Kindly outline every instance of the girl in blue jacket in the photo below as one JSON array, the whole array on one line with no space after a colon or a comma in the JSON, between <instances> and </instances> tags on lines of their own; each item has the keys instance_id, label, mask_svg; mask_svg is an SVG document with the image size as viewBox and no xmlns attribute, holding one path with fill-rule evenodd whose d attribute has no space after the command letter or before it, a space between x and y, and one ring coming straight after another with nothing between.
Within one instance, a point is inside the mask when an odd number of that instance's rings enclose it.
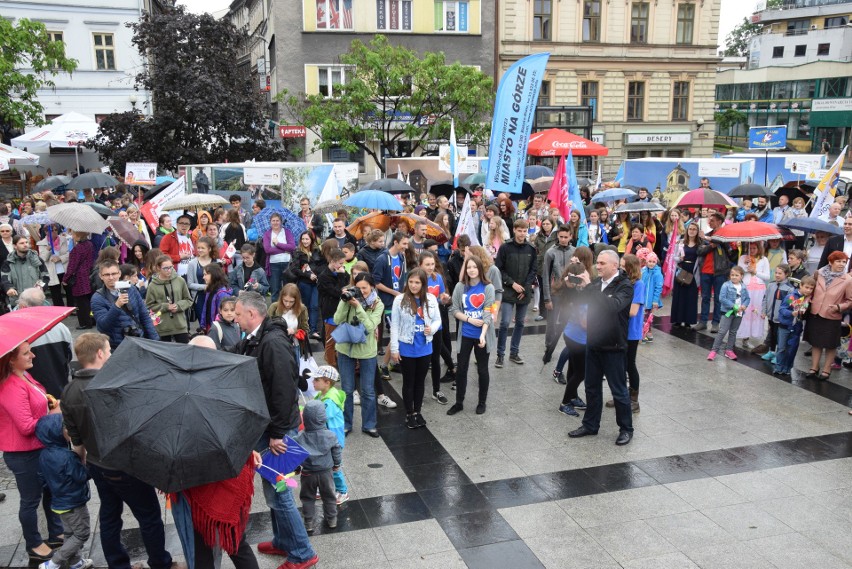
<instances>
[{"instance_id":1,"label":"girl in blue jacket","mask_svg":"<svg viewBox=\"0 0 852 569\"><path fill-rule=\"evenodd\" d=\"M749 292L743 283L744 270L738 266L733 266L730 272L729 280L722 285L719 296L720 307L722 314L719 330L717 334L712 348L707 358L710 362L714 360L718 352L722 347L726 335L728 336L727 345L724 356L735 361L737 357L733 350L737 332L742 321L742 316L750 302Z\"/></svg>"},{"instance_id":2,"label":"girl in blue jacket","mask_svg":"<svg viewBox=\"0 0 852 569\"><path fill-rule=\"evenodd\" d=\"M661 297L664 279L662 271L659 265L659 260L656 254L651 253L647 256L645 266L642 270L642 274L641 279L644 284L645 292L645 302L644 304L645 312L644 316L646 320L652 311L661 306ZM653 335L650 329L648 333L642 340L649 342L653 341Z\"/></svg>"}]
</instances>

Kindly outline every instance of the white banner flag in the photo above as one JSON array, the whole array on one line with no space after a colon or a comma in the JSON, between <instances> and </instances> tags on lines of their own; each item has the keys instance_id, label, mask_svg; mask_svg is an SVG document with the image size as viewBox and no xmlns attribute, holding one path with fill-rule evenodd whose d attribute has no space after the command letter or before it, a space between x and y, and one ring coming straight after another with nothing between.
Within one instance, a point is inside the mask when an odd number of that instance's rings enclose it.
<instances>
[{"instance_id":1,"label":"white banner flag","mask_svg":"<svg viewBox=\"0 0 852 569\"><path fill-rule=\"evenodd\" d=\"M843 166L847 148L845 146L843 150L822 179L815 190L816 201L811 213L810 217L817 218L827 214L830 206L834 203L839 176Z\"/></svg>"},{"instance_id":2,"label":"white banner flag","mask_svg":"<svg viewBox=\"0 0 852 569\"><path fill-rule=\"evenodd\" d=\"M470 239L471 245L476 246L480 245L472 213L471 204L471 195L467 194L457 224L455 237L452 248L457 249L457 241L459 235L467 235Z\"/></svg>"}]
</instances>

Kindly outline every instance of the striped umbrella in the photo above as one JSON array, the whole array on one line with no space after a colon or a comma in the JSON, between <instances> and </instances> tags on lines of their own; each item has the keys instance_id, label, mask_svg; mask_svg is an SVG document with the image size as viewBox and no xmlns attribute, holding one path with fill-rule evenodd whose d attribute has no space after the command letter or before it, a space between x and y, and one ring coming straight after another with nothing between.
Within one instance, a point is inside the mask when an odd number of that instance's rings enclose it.
<instances>
[{"instance_id":1,"label":"striped umbrella","mask_svg":"<svg viewBox=\"0 0 852 569\"><path fill-rule=\"evenodd\" d=\"M684 193L678 198L674 202L670 207L670 209L688 207L699 207L725 210L724 209L729 207L736 208L740 206L732 199L726 195L720 192L708 189L696 189Z\"/></svg>"}]
</instances>

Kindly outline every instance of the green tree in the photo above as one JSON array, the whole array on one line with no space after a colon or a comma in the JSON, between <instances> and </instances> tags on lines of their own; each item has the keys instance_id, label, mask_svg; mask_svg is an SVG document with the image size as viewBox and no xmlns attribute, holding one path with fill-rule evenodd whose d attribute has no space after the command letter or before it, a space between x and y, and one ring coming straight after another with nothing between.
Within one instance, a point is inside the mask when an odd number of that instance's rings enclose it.
<instances>
[{"instance_id":1,"label":"green tree","mask_svg":"<svg viewBox=\"0 0 852 569\"><path fill-rule=\"evenodd\" d=\"M0 17L0 124L3 142L8 141L13 131L22 130L27 124L44 125L43 107L38 100L37 93L41 89L54 87L53 77L61 73L71 73L77 68L77 61L66 57L64 43L60 41L51 41L44 24L26 19L18 20L17 25L5 18Z\"/></svg>"},{"instance_id":2,"label":"green tree","mask_svg":"<svg viewBox=\"0 0 852 569\"><path fill-rule=\"evenodd\" d=\"M150 161L172 171L180 164L240 161L254 158L258 160L283 160L287 154L284 146L272 136L267 126L266 107L262 95L247 71L234 65L247 38L228 21L215 19L208 14L188 14L183 6L176 6L154 15L146 14L138 22L127 25L134 30L133 43L148 62L135 77L136 89L150 91L154 112L149 116L140 116L136 111L108 115L101 123L98 136L88 143L113 170L123 171L127 161Z\"/></svg>"},{"instance_id":3,"label":"green tree","mask_svg":"<svg viewBox=\"0 0 852 569\"><path fill-rule=\"evenodd\" d=\"M443 52L426 52L420 57L417 53L402 46L394 46L384 35L377 35L367 45L358 40L353 41L349 51L340 57L341 63L348 66L345 71L346 83L332 86L333 96L282 93L279 98L284 108L298 124L302 124L320 136L313 150L340 147L350 152L365 151L384 173L382 149L389 157L410 157L429 140L449 138L450 119L454 119L457 137L476 145L487 141L490 129L490 116L494 100L491 78L475 68L457 63L447 64ZM409 141L401 151L398 142Z\"/></svg>"},{"instance_id":4,"label":"green tree","mask_svg":"<svg viewBox=\"0 0 852 569\"><path fill-rule=\"evenodd\" d=\"M739 125L748 125L748 118L745 112L730 108L722 112L716 112L714 115L714 119L719 129L720 134L726 130L730 146L732 146L733 130Z\"/></svg>"},{"instance_id":5,"label":"green tree","mask_svg":"<svg viewBox=\"0 0 852 569\"><path fill-rule=\"evenodd\" d=\"M725 39L725 48L723 55L729 57L743 57L748 56L751 39L763 29L763 25L759 23L752 23L749 18L743 18L742 23L732 29ZM783 0L767 0L766 5L767 10L779 8L783 5Z\"/></svg>"}]
</instances>

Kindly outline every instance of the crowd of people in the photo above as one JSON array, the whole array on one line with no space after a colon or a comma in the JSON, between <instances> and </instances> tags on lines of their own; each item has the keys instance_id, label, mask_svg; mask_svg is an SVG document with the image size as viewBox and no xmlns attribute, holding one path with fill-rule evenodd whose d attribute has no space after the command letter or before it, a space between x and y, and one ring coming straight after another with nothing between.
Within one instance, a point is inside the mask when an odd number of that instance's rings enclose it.
<instances>
[{"instance_id":1,"label":"crowd of people","mask_svg":"<svg viewBox=\"0 0 852 569\"><path fill-rule=\"evenodd\" d=\"M519 202L509 195L460 188L451 196L400 196L403 213L386 225L359 219L357 236L351 232L355 219L346 208L326 217L312 211L309 199L300 200L301 232L291 232L278 212L270 215L270 229L258 235L251 222L267 205L259 199L246 211L238 195L231 196L229 208L160 216L156 230L149 231L131 197L95 190L81 199L100 202L136 225L145 238L129 245L111 237L21 223L21 218L54 202L78 200L77 194L33 196L16 206L0 203L0 290L4 307L20 310L46 303L75 305L81 334L73 346L79 365L70 382L71 334L63 325L31 346L26 342L0 360L0 438L5 462L16 477L21 498L19 516L29 557L47 569L85 569L91 562L79 556L89 533L88 478L94 480L100 499L101 545L110 568L130 569L130 560L120 538L125 503L137 518L152 569L171 567L155 488L101 463L82 390L127 336L230 351L256 358L271 419L256 451L286 452L285 434L299 439L311 453L301 472L301 516L292 493L262 483L273 521L273 538L256 546L259 552L286 557L282 569L312 567L318 560L308 538L321 518L330 529L336 527L337 507L349 498L343 468L346 438L358 424L363 434L378 439L379 407L396 408L383 383L399 372L407 429L426 427L427 375L431 380L428 395L451 416L465 411L471 354L476 363L476 414L486 414L492 353L495 368L525 365L521 347L529 309L546 326L544 362L563 344L551 377L565 388L558 412L583 419L567 434L573 438L597 435L604 405L615 409L619 445L630 444L641 382L636 362L639 345L652 343L654 312L669 302L671 325L716 334L708 361L720 354L735 361L737 341L769 362L775 374L790 375L802 335L810 347L809 378L825 380L844 363L841 322L852 307L852 221L835 202L826 221L843 227L843 235L798 235L791 241L727 243L712 239L721 226L759 218L775 223L800 215L806 204L744 200L740 208L673 208L663 212L614 213L619 203L598 202L587 187L565 220L541 193ZM238 568L258 567L240 524L226 550ZM212 567L216 536L196 526L196 566ZM459 215L470 192L472 228L456 235ZM44 540L36 523L38 506L43 503L49 535ZM325 365L310 365L315 345L323 352ZM605 377L613 398L605 403L601 387ZM654 200L644 188L636 196L641 203ZM210 493L186 491L189 502ZM315 500L323 500L323 514L315 513ZM300 413L301 395L312 398Z\"/></svg>"}]
</instances>

